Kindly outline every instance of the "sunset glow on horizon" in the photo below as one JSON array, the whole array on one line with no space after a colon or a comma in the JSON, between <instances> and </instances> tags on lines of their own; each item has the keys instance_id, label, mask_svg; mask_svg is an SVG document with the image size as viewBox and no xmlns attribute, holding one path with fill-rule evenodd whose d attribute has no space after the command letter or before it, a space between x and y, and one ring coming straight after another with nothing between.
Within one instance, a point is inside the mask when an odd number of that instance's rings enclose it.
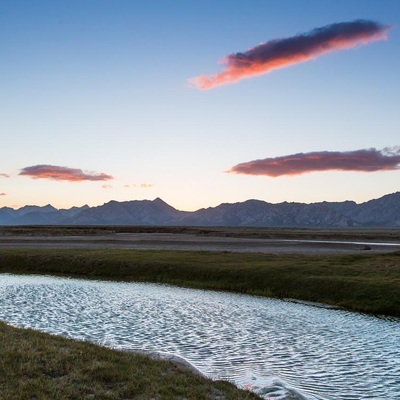
<instances>
[{"instance_id":1,"label":"sunset glow on horizon","mask_svg":"<svg viewBox=\"0 0 400 400\"><path fill-rule=\"evenodd\" d=\"M269 2L218 1L188 2L179 0L146 2L91 0L80 2L41 0L1 1L0 8L1 41L0 46L0 130L3 136L0 151L0 208L51 204L58 209L84 205L95 206L109 202L160 198L178 210L189 211L252 199L271 202L367 201L400 190L399 148L400 116L398 110L400 102L400 2L396 0L356 0L349 2L308 0ZM221 66L211 69L222 56Z\"/></svg>"}]
</instances>

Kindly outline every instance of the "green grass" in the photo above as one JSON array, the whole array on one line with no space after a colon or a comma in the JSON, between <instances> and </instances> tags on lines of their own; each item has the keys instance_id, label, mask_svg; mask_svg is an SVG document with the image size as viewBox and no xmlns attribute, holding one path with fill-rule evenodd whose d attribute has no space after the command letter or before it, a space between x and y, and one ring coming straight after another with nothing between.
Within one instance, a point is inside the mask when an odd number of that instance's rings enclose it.
<instances>
[{"instance_id":1,"label":"green grass","mask_svg":"<svg viewBox=\"0 0 400 400\"><path fill-rule=\"evenodd\" d=\"M14 328L0 322L0 398L10 400L52 399L56 400L79 399L196 399L258 399L256 395L239 389L229 382L213 381L194 374L182 367L166 361L152 360L148 357L109 349L85 342L80 342L30 330Z\"/></svg>"},{"instance_id":2,"label":"green grass","mask_svg":"<svg viewBox=\"0 0 400 400\"><path fill-rule=\"evenodd\" d=\"M328 256L250 254L236 253L116 250L0 250L0 272L31 274L48 274L93 279L166 283L189 287L229 291L275 297L282 297L321 302L357 311L400 316L400 252L381 254L332 255ZM0 322L0 398L9 399L197 399L254 399L259 397L239 389L227 382L211 381L195 375L183 367L164 361L150 359L144 356L120 352L88 343L75 341L38 332L10 327Z\"/></svg>"},{"instance_id":3,"label":"green grass","mask_svg":"<svg viewBox=\"0 0 400 400\"><path fill-rule=\"evenodd\" d=\"M400 252L379 254L333 255L319 256L252 254L238 253L118 250L31 250L0 250L0 272L63 275L85 278L166 283L188 287L237 292L265 296L321 302L346 308L355 311L400 316Z\"/></svg>"}]
</instances>

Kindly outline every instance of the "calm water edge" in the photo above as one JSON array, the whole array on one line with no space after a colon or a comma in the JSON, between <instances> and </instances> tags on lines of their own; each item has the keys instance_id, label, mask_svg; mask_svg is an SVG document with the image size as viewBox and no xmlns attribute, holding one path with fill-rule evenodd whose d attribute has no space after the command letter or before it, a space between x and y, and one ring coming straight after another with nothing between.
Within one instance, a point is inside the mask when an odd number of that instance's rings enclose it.
<instances>
[{"instance_id":1,"label":"calm water edge","mask_svg":"<svg viewBox=\"0 0 400 400\"><path fill-rule=\"evenodd\" d=\"M15 326L28 327L51 333L89 341L119 349L142 349L171 353L183 357L209 377L229 380L241 387L250 388L266 399L352 400L367 399L400 399L400 320L372 316L272 299L244 295L179 288L165 285L92 281L41 276L27 276L0 274L0 319Z\"/></svg>"}]
</instances>

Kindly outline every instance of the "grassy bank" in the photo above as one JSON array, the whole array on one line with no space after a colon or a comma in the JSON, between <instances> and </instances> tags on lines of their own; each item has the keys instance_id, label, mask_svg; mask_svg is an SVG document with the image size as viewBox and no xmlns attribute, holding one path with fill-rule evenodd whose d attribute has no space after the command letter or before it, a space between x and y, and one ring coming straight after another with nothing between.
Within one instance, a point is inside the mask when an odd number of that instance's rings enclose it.
<instances>
[{"instance_id":1,"label":"grassy bank","mask_svg":"<svg viewBox=\"0 0 400 400\"><path fill-rule=\"evenodd\" d=\"M167 283L183 286L216 290L223 290L265 296L296 299L320 302L343 307L355 311L400 316L400 252L381 254L367 254L319 256L251 254L233 253L156 251L115 250L0 250L0 272L64 275L85 278L89 278Z\"/></svg>"},{"instance_id":2,"label":"grassy bank","mask_svg":"<svg viewBox=\"0 0 400 400\"><path fill-rule=\"evenodd\" d=\"M248 392L240 390L228 382L212 381L193 374L185 368L166 361L155 361L144 356L112 350L84 342L79 342L38 332L8 326L0 322L0 398L9 400L40 399L188 399L257 399L258 397Z\"/></svg>"}]
</instances>

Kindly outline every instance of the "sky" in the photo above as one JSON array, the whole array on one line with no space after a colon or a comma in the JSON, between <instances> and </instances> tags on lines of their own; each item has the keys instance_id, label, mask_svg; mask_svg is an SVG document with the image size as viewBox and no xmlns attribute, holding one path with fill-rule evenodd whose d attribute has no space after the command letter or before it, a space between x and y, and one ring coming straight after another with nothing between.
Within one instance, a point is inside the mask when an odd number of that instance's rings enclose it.
<instances>
[{"instance_id":1,"label":"sky","mask_svg":"<svg viewBox=\"0 0 400 400\"><path fill-rule=\"evenodd\" d=\"M112 200L123 201L161 198L177 209L190 211L226 203L257 199L273 203L353 200L360 203L400 190L400 0L224 0L202 1L0 0L0 206L18 208L28 204L42 206L50 203L57 208L87 205L96 206Z\"/></svg>"}]
</instances>

